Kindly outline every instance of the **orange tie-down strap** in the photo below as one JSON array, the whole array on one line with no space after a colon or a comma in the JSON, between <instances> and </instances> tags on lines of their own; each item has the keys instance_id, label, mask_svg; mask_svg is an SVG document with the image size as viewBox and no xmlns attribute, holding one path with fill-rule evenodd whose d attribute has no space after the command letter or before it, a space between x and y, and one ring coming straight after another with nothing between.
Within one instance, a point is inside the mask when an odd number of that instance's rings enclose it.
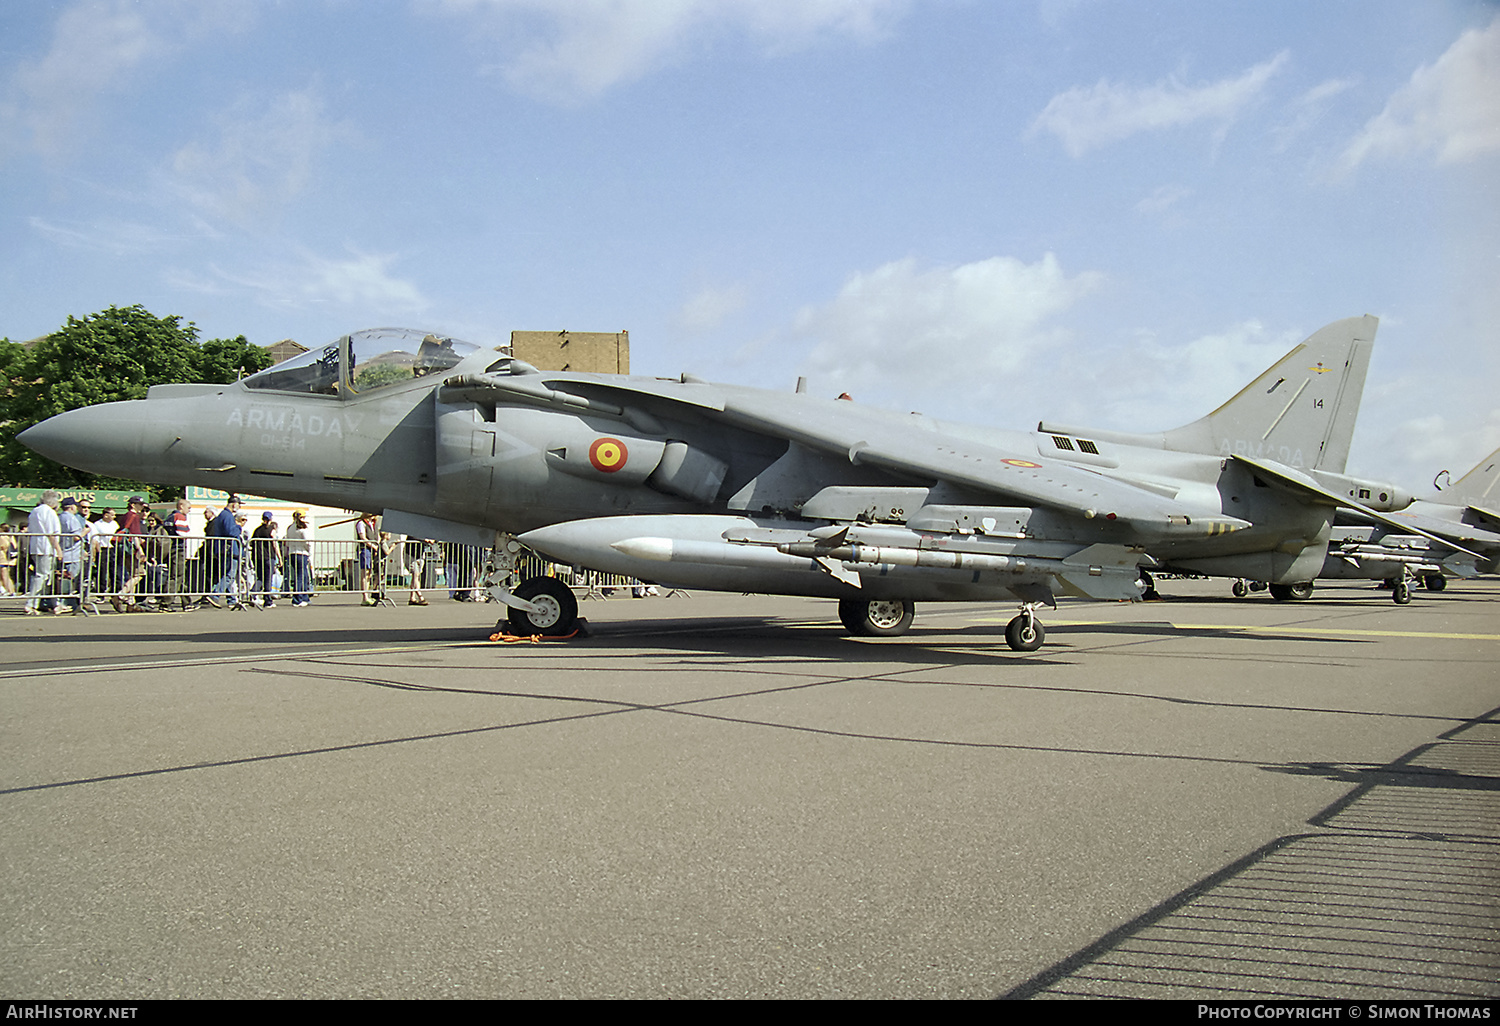
<instances>
[{"instance_id":1,"label":"orange tie-down strap","mask_svg":"<svg viewBox=\"0 0 1500 1026\"><path fill-rule=\"evenodd\" d=\"M581 627L566 635L549 636L537 634L531 635L513 635L501 632L494 633L489 636L489 641L504 644L521 644L525 643L538 644L545 642L553 642L570 640L583 634Z\"/></svg>"}]
</instances>

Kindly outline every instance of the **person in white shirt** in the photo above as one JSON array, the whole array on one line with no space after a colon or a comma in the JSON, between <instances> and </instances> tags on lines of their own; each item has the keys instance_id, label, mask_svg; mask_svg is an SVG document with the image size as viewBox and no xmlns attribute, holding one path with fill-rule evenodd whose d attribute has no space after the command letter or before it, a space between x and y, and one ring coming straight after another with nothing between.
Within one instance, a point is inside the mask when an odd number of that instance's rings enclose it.
<instances>
[{"instance_id":1,"label":"person in white shirt","mask_svg":"<svg viewBox=\"0 0 1500 1026\"><path fill-rule=\"evenodd\" d=\"M98 520L91 522L89 529L89 543L91 555L91 562L95 569L94 591L101 593L113 592L117 571L113 555L113 538L118 529L118 523L113 508L105 508Z\"/></svg>"},{"instance_id":2,"label":"person in white shirt","mask_svg":"<svg viewBox=\"0 0 1500 1026\"><path fill-rule=\"evenodd\" d=\"M39 597L52 581L55 568L62 554L60 519L56 511L62 497L57 490L46 490L41 501L31 512L28 518L28 550L32 560L32 574L23 615L39 615Z\"/></svg>"}]
</instances>

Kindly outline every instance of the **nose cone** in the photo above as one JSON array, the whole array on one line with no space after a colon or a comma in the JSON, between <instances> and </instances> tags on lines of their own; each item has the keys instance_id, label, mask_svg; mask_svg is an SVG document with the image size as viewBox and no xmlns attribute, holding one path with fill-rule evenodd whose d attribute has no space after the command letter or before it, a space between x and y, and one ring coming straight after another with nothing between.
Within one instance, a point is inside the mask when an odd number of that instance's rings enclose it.
<instances>
[{"instance_id":1,"label":"nose cone","mask_svg":"<svg viewBox=\"0 0 1500 1026\"><path fill-rule=\"evenodd\" d=\"M143 454L143 441L147 424L146 401L133 401L105 404L66 412L35 425L18 434L16 439L34 451L56 462L80 470L114 476L144 478L147 467L156 463L155 454Z\"/></svg>"}]
</instances>

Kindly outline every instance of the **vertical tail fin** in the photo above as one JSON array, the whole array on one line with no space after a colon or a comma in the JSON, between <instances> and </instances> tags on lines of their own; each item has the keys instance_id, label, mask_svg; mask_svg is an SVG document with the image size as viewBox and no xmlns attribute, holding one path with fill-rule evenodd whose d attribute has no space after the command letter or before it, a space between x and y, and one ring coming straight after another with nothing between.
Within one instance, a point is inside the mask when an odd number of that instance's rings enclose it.
<instances>
[{"instance_id":1,"label":"vertical tail fin","mask_svg":"<svg viewBox=\"0 0 1500 1026\"><path fill-rule=\"evenodd\" d=\"M1208 452L1273 460L1289 467L1344 472L1378 323L1377 317L1367 315L1335 322L1317 331L1220 407L1199 420L1163 434L1164 448L1181 451Z\"/></svg>"},{"instance_id":2,"label":"vertical tail fin","mask_svg":"<svg viewBox=\"0 0 1500 1026\"><path fill-rule=\"evenodd\" d=\"M1497 449L1457 481L1430 497L1431 501L1452 505L1494 508L1500 501L1500 449Z\"/></svg>"}]
</instances>

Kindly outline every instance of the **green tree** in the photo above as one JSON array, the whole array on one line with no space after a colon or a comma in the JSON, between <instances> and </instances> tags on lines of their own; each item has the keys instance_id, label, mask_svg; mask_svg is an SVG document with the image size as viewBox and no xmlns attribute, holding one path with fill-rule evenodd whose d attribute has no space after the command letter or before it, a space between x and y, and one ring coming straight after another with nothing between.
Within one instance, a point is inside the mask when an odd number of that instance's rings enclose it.
<instances>
[{"instance_id":1,"label":"green tree","mask_svg":"<svg viewBox=\"0 0 1500 1026\"><path fill-rule=\"evenodd\" d=\"M259 346L249 343L245 336L241 335L233 339L209 339L202 343L199 353L199 361L193 382L216 383L227 383L269 367L272 361L269 351Z\"/></svg>"},{"instance_id":2,"label":"green tree","mask_svg":"<svg viewBox=\"0 0 1500 1026\"><path fill-rule=\"evenodd\" d=\"M20 487L61 486L84 488L139 488L138 482L83 473L46 460L15 441L15 434L57 413L98 403L143 398L151 385L190 382L226 383L270 365L270 354L240 336L232 340L212 339L199 344L197 326L176 316L158 317L138 305L121 308L113 307L80 319L70 316L62 328L29 345L0 341L0 481Z\"/></svg>"}]
</instances>

